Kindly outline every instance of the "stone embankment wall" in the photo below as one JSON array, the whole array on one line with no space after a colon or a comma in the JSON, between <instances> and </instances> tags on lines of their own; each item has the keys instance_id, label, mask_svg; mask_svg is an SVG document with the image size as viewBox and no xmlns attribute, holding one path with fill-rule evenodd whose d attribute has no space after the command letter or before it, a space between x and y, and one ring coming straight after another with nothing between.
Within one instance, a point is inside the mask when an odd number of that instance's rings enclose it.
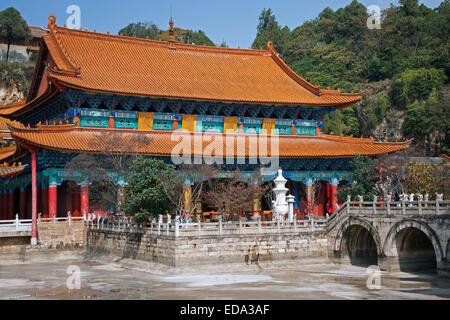
<instances>
[{"instance_id":1,"label":"stone embankment wall","mask_svg":"<svg viewBox=\"0 0 450 320\"><path fill-rule=\"evenodd\" d=\"M156 262L172 266L229 263L237 262L254 263L260 261L289 259L316 258L320 257L327 258L327 240L326 233L322 231L272 234L245 234L178 237L167 235L156 235L146 231L133 231L103 230L87 229L87 249L90 254L110 254L126 258L131 258Z\"/></svg>"},{"instance_id":2,"label":"stone embankment wall","mask_svg":"<svg viewBox=\"0 0 450 320\"><path fill-rule=\"evenodd\" d=\"M86 240L86 223L82 220L73 220L69 222L69 220L58 221L54 221L40 221L38 227L38 241L39 245L46 247L50 249L55 248L81 248L85 246Z\"/></svg>"}]
</instances>

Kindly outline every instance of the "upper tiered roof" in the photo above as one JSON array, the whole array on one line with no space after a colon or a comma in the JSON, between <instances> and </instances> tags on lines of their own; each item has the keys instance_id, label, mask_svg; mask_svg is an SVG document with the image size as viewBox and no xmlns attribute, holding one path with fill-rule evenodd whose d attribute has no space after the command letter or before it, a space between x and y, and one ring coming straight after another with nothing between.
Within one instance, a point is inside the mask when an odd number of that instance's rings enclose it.
<instances>
[{"instance_id":1,"label":"upper tiered roof","mask_svg":"<svg viewBox=\"0 0 450 320\"><path fill-rule=\"evenodd\" d=\"M64 86L94 92L163 98L277 105L293 105L345 107L360 100L361 94L344 94L339 91L323 90L318 86L314 86L291 70L281 59L274 50L270 41L267 50L234 49L158 41L90 32L59 27L55 23L55 17L50 15L49 32L42 37L54 63L47 67L49 78Z\"/></svg>"}]
</instances>

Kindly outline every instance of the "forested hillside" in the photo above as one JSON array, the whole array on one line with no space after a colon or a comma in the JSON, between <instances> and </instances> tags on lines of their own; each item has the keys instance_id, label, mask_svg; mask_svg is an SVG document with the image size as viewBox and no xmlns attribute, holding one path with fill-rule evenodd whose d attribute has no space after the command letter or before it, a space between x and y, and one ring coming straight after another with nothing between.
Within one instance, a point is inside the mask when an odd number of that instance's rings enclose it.
<instances>
[{"instance_id":1,"label":"forested hillside","mask_svg":"<svg viewBox=\"0 0 450 320\"><path fill-rule=\"evenodd\" d=\"M376 138L392 140L408 138L413 138L418 154L433 156L442 153L449 154L450 142L449 130L450 124L450 88L449 84L450 70L450 44L449 40L450 2L445 0L435 10L419 4L417 0L400 0L398 6L392 6L382 12L381 29L368 29L367 24L367 8L356 0L345 7L334 11L329 8L324 9L316 19L304 23L292 31L285 27L281 27L270 9L264 10L260 15L256 38L253 43L254 48L266 48L268 39L273 41L276 50L292 69L315 84L344 91L365 90L363 102L342 111L336 111L325 119L324 131L336 134L372 136Z\"/></svg>"}]
</instances>

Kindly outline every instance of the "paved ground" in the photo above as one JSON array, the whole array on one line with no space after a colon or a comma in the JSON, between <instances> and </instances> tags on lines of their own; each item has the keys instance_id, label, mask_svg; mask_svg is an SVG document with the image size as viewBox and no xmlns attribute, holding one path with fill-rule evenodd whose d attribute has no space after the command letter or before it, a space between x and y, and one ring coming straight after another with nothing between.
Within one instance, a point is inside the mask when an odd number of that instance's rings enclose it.
<instances>
[{"instance_id":1,"label":"paved ground","mask_svg":"<svg viewBox=\"0 0 450 320\"><path fill-rule=\"evenodd\" d=\"M365 268L318 263L305 264L300 266L294 262L279 262L256 265L235 264L224 267L217 266L176 269L165 266L150 263L109 258L95 261L83 259L77 255L66 254L46 261L8 261L0 258L0 299L450 299L450 279L442 278L430 273L381 273L381 290L368 290L367 285L368 275ZM68 276L67 268L72 265L79 266L81 273L81 290L69 290L66 284Z\"/></svg>"}]
</instances>

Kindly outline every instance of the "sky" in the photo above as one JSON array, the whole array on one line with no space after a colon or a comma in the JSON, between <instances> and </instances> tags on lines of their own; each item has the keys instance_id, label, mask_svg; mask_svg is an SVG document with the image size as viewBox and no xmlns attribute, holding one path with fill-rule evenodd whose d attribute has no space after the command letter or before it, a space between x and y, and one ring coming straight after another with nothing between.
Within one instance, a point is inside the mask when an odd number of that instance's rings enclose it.
<instances>
[{"instance_id":1,"label":"sky","mask_svg":"<svg viewBox=\"0 0 450 320\"><path fill-rule=\"evenodd\" d=\"M248 48L255 38L259 15L264 8L271 8L275 15L277 20L282 27L287 26L292 30L304 22L315 18L322 10L328 6L334 10L349 4L352 0L188 0L171 0L165 1L141 0L3 0L0 3L0 11L12 6L18 10L29 25L46 27L48 23L48 15L53 13L56 17L56 25L65 25L70 14L65 13L69 5L78 5L81 10L81 26L91 31L95 29L99 32L117 34L120 29L132 22L152 22L162 29L167 29L170 16L172 14L176 26L186 29L203 30L213 42L220 44L223 40L232 47ZM383 9L399 2L395 0L358 0L366 6L377 5ZM423 0L419 2L431 8L438 7L442 0Z\"/></svg>"}]
</instances>

